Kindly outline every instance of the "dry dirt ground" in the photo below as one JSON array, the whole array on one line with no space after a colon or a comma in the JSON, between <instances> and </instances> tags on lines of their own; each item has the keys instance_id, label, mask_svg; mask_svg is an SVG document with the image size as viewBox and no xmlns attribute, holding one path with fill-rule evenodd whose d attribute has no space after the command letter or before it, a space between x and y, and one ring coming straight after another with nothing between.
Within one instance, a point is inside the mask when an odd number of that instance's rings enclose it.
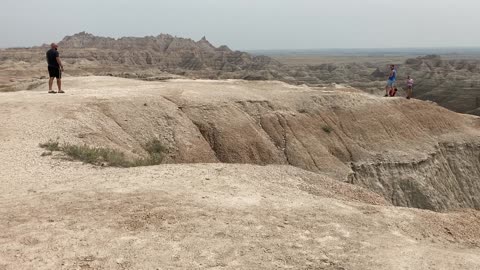
<instances>
[{"instance_id":1,"label":"dry dirt ground","mask_svg":"<svg viewBox=\"0 0 480 270\"><path fill-rule=\"evenodd\" d=\"M0 93L0 269L377 269L480 269L480 213L473 210L462 210L443 213L395 207L378 195L359 187L343 183L321 173L308 172L295 167L278 165L261 166L236 164L172 164L124 169L96 167L66 160L57 154L50 157L41 157L43 150L37 144L56 137L69 142L82 142L73 120L75 112L81 111L84 104L120 99L143 99L146 103L162 96L171 96L171 89L198 86L193 98L202 98L202 93L210 88L238 89L238 84L246 89L279 86L276 82L262 83L190 81L142 82L116 78L88 77L64 79L66 94L46 94L45 85L30 91ZM281 91L314 91L310 89L282 85ZM348 89L316 89L328 93L345 93ZM91 111L85 109L82 121L95 121L88 118ZM226 90L224 95L243 95Z\"/></svg>"}]
</instances>

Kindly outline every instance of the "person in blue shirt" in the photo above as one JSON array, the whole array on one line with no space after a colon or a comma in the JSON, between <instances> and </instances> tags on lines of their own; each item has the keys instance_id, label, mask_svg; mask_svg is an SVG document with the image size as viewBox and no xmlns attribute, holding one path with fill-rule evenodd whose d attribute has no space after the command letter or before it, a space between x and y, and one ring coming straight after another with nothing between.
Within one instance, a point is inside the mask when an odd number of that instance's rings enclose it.
<instances>
[{"instance_id":1,"label":"person in blue shirt","mask_svg":"<svg viewBox=\"0 0 480 270\"><path fill-rule=\"evenodd\" d=\"M397 75L397 72L395 68L395 65L391 65L390 67L390 71L387 82L386 88L386 92L385 97L387 97L389 96L389 92L392 91L392 93L395 86L395 83Z\"/></svg>"}]
</instances>

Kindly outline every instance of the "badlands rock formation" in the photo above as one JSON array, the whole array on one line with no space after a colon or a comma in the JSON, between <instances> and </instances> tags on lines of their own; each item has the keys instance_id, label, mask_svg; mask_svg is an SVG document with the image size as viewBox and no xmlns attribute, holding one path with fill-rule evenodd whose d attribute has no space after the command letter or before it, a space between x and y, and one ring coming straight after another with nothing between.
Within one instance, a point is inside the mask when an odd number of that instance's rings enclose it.
<instances>
[{"instance_id":1,"label":"badlands rock formation","mask_svg":"<svg viewBox=\"0 0 480 270\"><path fill-rule=\"evenodd\" d=\"M480 117L455 113L430 102L380 97L364 93L383 88L383 67L370 63L287 66L267 57L257 57L222 46L215 48L205 38L197 42L167 35L154 37L111 39L80 33L60 41L62 57L66 63L65 95L46 94L44 47L0 50L0 208L0 269L170 269L174 268L269 269L480 269ZM416 95L458 111L476 114L479 106L470 105L478 93L474 78L478 68L475 61L447 61L430 56L405 61L400 67L402 76L411 73L417 80ZM105 147L121 151L131 158L147 156L144 144L157 138L168 151L163 165L125 169L93 166L69 160L61 152L47 153L38 145L52 139L72 144ZM341 86L321 87L332 82L348 82L363 90ZM252 80L192 80L186 78L235 79ZM449 95L451 87L455 87L456 95Z\"/></svg>"},{"instance_id":2,"label":"badlands rock formation","mask_svg":"<svg viewBox=\"0 0 480 270\"><path fill-rule=\"evenodd\" d=\"M73 76L84 75L107 75L148 80L162 80L182 77L214 79L231 79L266 80L282 77L274 72L280 64L271 58L262 56L253 56L244 52L230 50L227 46L214 47L207 39L203 38L197 42L190 39L179 38L163 34L155 37L114 39L96 36L83 32L65 38L59 42L61 57L68 67L65 74ZM9 49L3 50L0 55L0 91L13 91L26 88L34 89L38 84L38 78L45 77L45 51L49 48L48 44L40 47Z\"/></svg>"},{"instance_id":3,"label":"badlands rock formation","mask_svg":"<svg viewBox=\"0 0 480 270\"><path fill-rule=\"evenodd\" d=\"M249 71L253 72L264 69L270 64L278 64L273 60L266 57L253 57L246 53L232 50L225 46L217 48L208 42L205 37L197 42L190 39L179 38L168 35L160 35L156 37L134 38L122 38L117 40L110 38L97 37L86 33L80 33L73 36L67 36L58 44L66 50L64 57L71 60L74 65L76 60L85 59L105 65L119 64L129 66L146 67L151 66L176 73L184 73L188 71L206 77L210 76L217 77L219 73L230 73L238 71L244 72Z\"/></svg>"},{"instance_id":4,"label":"badlands rock formation","mask_svg":"<svg viewBox=\"0 0 480 270\"><path fill-rule=\"evenodd\" d=\"M408 75L412 76L416 82L414 94L415 98L433 101L453 111L478 115L480 110L480 61L475 59L458 59L446 60L436 55L427 56L408 59L404 62L396 63L399 74L398 83L400 89L405 88L405 83ZM289 77L293 77L296 81L310 84L341 83L346 83L370 93L383 93L388 72L388 65L382 61L381 63L370 62L363 60L366 62L344 63L332 63L317 65L290 66Z\"/></svg>"},{"instance_id":5,"label":"badlands rock formation","mask_svg":"<svg viewBox=\"0 0 480 270\"><path fill-rule=\"evenodd\" d=\"M270 269L478 269L480 265L480 217L478 211L458 208L479 208L480 118L457 114L430 103L393 98L378 98L351 88L313 88L273 82L178 80L151 82L109 77L78 77L64 79L69 91L64 95L46 94L45 84L28 91L0 93L0 166L2 186L0 193L0 269L169 269L173 268ZM143 143L157 137L170 151L165 165L125 169L96 167L67 160L59 153L43 157L39 143L56 138L61 142L94 145L122 150L132 156L144 154ZM443 213L396 207L391 205L407 206L449 211Z\"/></svg>"},{"instance_id":6,"label":"badlands rock formation","mask_svg":"<svg viewBox=\"0 0 480 270\"><path fill-rule=\"evenodd\" d=\"M367 92L379 94L384 87L387 70L384 62L331 63L318 65L284 65L269 57L261 56L253 56L244 52L230 50L227 46L214 47L205 37L198 41L166 35L137 38L129 37L117 39L96 36L84 32L65 37L60 43L61 53L67 67L66 75L110 75L148 80L162 80L181 77L212 79L278 80L294 84L306 84L314 86L336 83L345 83ZM433 101L449 109L459 112L479 115L480 101L480 81L479 75L480 60L444 60L436 56L427 56L408 60L404 63L399 63L400 87L402 87L407 75L411 74L416 80L415 97L420 99ZM38 86L38 78L46 75L44 53L48 46L24 49L8 49L0 52L0 91L9 91Z\"/></svg>"},{"instance_id":7,"label":"badlands rock formation","mask_svg":"<svg viewBox=\"0 0 480 270\"><path fill-rule=\"evenodd\" d=\"M141 146L149 139L158 137L169 150L167 163L233 163L290 165L313 172L320 172L337 180L362 186L380 195L394 205L429 209L439 211L461 208L480 208L480 162L480 120L476 117L457 114L432 104L419 101L408 102L400 98L386 99L373 97L351 88L328 89L291 86L280 82L202 81L177 81L173 84L92 77L72 80L67 86L84 89L87 98L69 100L57 110L68 113L60 126L64 134L80 144L84 143L121 149L133 156L145 154ZM121 92L110 86L122 84ZM144 93L138 98L138 92Z\"/></svg>"}]
</instances>

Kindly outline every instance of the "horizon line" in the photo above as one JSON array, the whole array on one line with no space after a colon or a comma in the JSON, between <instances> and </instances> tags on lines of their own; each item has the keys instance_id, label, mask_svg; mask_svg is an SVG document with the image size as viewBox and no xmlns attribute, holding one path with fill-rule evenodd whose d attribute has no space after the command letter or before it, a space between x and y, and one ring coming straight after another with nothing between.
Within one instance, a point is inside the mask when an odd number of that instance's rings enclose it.
<instances>
[{"instance_id":1,"label":"horizon line","mask_svg":"<svg viewBox=\"0 0 480 270\"><path fill-rule=\"evenodd\" d=\"M384 51L389 50L393 51L416 50L480 50L480 46L420 46L418 47L338 47L316 48L257 48L253 49L245 48L233 49L236 50L248 52L276 52L301 51L305 52L312 51L365 51L380 50ZM0 49L26 49L43 46L44 44L40 45L28 46L18 46L8 47L0 46Z\"/></svg>"},{"instance_id":2,"label":"horizon line","mask_svg":"<svg viewBox=\"0 0 480 270\"><path fill-rule=\"evenodd\" d=\"M243 49L241 50L250 51L303 51L326 50L415 50L438 49L480 49L480 46L422 46L418 47L338 47L316 48L283 48L263 49L259 48L255 49Z\"/></svg>"}]
</instances>

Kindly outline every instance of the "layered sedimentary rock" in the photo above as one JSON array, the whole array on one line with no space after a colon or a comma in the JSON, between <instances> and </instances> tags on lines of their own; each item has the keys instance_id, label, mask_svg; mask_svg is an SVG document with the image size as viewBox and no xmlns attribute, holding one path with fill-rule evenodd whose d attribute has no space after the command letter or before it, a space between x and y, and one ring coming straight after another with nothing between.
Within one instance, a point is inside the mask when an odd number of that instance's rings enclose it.
<instances>
[{"instance_id":1,"label":"layered sedimentary rock","mask_svg":"<svg viewBox=\"0 0 480 270\"><path fill-rule=\"evenodd\" d=\"M397 86L405 91L408 74L415 80L414 97L420 99L433 101L451 110L459 112L479 115L478 111L480 107L480 61L473 59L444 59L436 55L430 55L409 59L397 65L398 75ZM365 62L358 62L354 63L336 63L316 65L292 66L289 75L297 81L311 84L334 83L343 83L351 85L370 93L382 93L386 84L386 80L388 73L388 65Z\"/></svg>"},{"instance_id":2,"label":"layered sedimentary rock","mask_svg":"<svg viewBox=\"0 0 480 270\"><path fill-rule=\"evenodd\" d=\"M345 83L370 93L380 94L385 85L387 71L385 63L366 62L346 63L330 63L318 65L285 65L267 56L255 56L239 51L233 51L226 46L215 47L205 37L198 41L163 34L144 38L126 37L117 39L97 36L83 32L65 38L59 42L61 55L67 66L66 75L109 75L147 80L162 80L181 77L212 79L278 80L293 84L307 84L313 86L335 83ZM407 75L412 75L416 82L414 98L433 101L449 109L463 113L477 114L480 106L480 87L478 73L480 69L480 60L446 60L434 55L410 59L398 65L399 76L398 85L402 89ZM22 88L35 88L36 82L31 79L45 76L44 54L48 46L23 49L6 49L0 55L0 91L11 91ZM20 79L21 85L16 85Z\"/></svg>"},{"instance_id":3,"label":"layered sedimentary rock","mask_svg":"<svg viewBox=\"0 0 480 270\"><path fill-rule=\"evenodd\" d=\"M118 39L98 37L83 32L72 36L65 37L59 44L65 51L64 57L75 63L76 60L85 59L107 65L111 64L125 65L141 69L153 67L177 74L205 77L220 77L224 74L239 72L235 76L248 76L248 72L252 72L268 69L269 65L279 65L273 59L259 56L255 57L243 52L230 50L227 46L214 47L205 37L197 42L190 39L180 38L162 34L156 37L134 38L122 38Z\"/></svg>"},{"instance_id":4,"label":"layered sedimentary rock","mask_svg":"<svg viewBox=\"0 0 480 270\"><path fill-rule=\"evenodd\" d=\"M458 114L431 103L397 98L386 99L372 96L351 88L322 88L298 87L278 82L211 81L191 81L151 82L103 77L69 79L68 86L82 95L65 100L67 104L57 103L49 109L66 113L56 126L67 139L75 143L111 147L121 150L133 156L146 154L142 147L149 139L157 138L168 148L167 163L234 163L291 165L309 171L323 174L339 181L359 185L379 194L392 204L441 211L459 208L480 208L480 121L478 117Z\"/></svg>"}]
</instances>

